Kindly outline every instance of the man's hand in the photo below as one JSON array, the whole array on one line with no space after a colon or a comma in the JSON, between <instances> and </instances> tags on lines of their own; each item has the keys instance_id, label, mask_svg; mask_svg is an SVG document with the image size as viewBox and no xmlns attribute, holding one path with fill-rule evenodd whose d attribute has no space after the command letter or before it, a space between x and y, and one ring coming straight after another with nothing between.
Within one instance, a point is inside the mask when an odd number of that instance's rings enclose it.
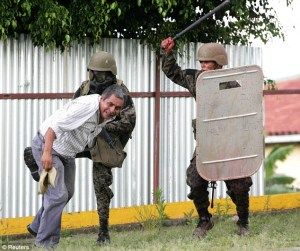
<instances>
[{"instance_id":1,"label":"man's hand","mask_svg":"<svg viewBox=\"0 0 300 251\"><path fill-rule=\"evenodd\" d=\"M161 42L161 47L167 54L171 52L173 49L175 45L175 40L174 42L173 38L169 37L165 39Z\"/></svg>"},{"instance_id":2,"label":"man's hand","mask_svg":"<svg viewBox=\"0 0 300 251\"><path fill-rule=\"evenodd\" d=\"M52 159L52 155L51 152L45 151L44 151L42 155L41 162L42 160L42 165L45 170L46 172L47 170L47 172L51 170L53 165Z\"/></svg>"},{"instance_id":3,"label":"man's hand","mask_svg":"<svg viewBox=\"0 0 300 251\"><path fill-rule=\"evenodd\" d=\"M41 161L42 161L42 165L46 172L52 169L53 162L52 161L52 149L53 143L56 138L56 135L52 128L49 127L45 134L44 138L45 142L44 148Z\"/></svg>"}]
</instances>

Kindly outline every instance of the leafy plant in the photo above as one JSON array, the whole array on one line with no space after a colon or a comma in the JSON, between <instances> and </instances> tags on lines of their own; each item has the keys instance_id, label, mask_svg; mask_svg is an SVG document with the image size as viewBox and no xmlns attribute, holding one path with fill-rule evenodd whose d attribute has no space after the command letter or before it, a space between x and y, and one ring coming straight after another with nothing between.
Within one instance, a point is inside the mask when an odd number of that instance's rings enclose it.
<instances>
[{"instance_id":1,"label":"leafy plant","mask_svg":"<svg viewBox=\"0 0 300 251\"><path fill-rule=\"evenodd\" d=\"M163 193L161 189L159 187L157 190L153 192L154 198L156 203L155 204L156 209L158 214L158 219L160 223L161 226L165 220L169 218L168 217L165 211L167 205L163 196Z\"/></svg>"},{"instance_id":2,"label":"leafy plant","mask_svg":"<svg viewBox=\"0 0 300 251\"><path fill-rule=\"evenodd\" d=\"M229 202L229 200L230 199L226 198L226 202L223 206L221 203L217 202L216 205L216 214L218 217L222 217L226 216L227 218L229 210L233 208L232 207Z\"/></svg>"},{"instance_id":3,"label":"leafy plant","mask_svg":"<svg viewBox=\"0 0 300 251\"><path fill-rule=\"evenodd\" d=\"M278 88L275 81L271 79L265 79L264 81L265 89L268 90L277 90Z\"/></svg>"},{"instance_id":4,"label":"leafy plant","mask_svg":"<svg viewBox=\"0 0 300 251\"><path fill-rule=\"evenodd\" d=\"M134 39L138 39L158 50L160 42L164 37L173 36L220 4L221 0L188 0L154 0L150 1L142 0L124 0L120 1L106 0L0 0L0 39L5 39L9 37L16 37L20 34L29 34L36 45L50 48L54 46L64 49L70 47L73 41L83 42L88 38L91 44L98 43L103 37ZM274 37L285 38L275 12L270 5L271 0L258 1L254 0L231 0L230 5L225 9L216 13L211 17L201 23L198 27L187 33L179 40L179 46L188 42L220 42L228 44L246 44L256 37L265 42ZM289 6L294 0L287 0L285 5Z\"/></svg>"},{"instance_id":5,"label":"leafy plant","mask_svg":"<svg viewBox=\"0 0 300 251\"><path fill-rule=\"evenodd\" d=\"M184 218L187 224L188 225L192 225L195 219L195 217L193 217L194 211L194 209L192 209L188 212L184 212Z\"/></svg>"},{"instance_id":6,"label":"leafy plant","mask_svg":"<svg viewBox=\"0 0 300 251\"><path fill-rule=\"evenodd\" d=\"M270 196L266 196L265 198L264 205L264 211L269 211L270 205Z\"/></svg>"},{"instance_id":7,"label":"leafy plant","mask_svg":"<svg viewBox=\"0 0 300 251\"><path fill-rule=\"evenodd\" d=\"M155 208L155 212L150 208L147 206L142 207L142 209L138 210L137 211L138 216L136 218L141 224L144 228L149 229L163 226L165 220L169 218L166 213L165 211L166 207L166 203L163 194L162 190L160 188L153 192L155 204L154 203Z\"/></svg>"},{"instance_id":8,"label":"leafy plant","mask_svg":"<svg viewBox=\"0 0 300 251\"><path fill-rule=\"evenodd\" d=\"M158 224L157 223L157 217L151 209L147 206L140 207L142 208L137 210L137 215L136 220L141 224L144 229L151 229L155 228Z\"/></svg>"},{"instance_id":9,"label":"leafy plant","mask_svg":"<svg viewBox=\"0 0 300 251\"><path fill-rule=\"evenodd\" d=\"M265 169L266 189L266 194L284 193L294 191L294 189L292 185L291 185L295 179L295 178L281 174L276 174L276 169L279 167L276 165L277 161L284 161L291 152L293 151L294 147L293 145L281 146L277 145L279 146L275 146L265 159L264 164Z\"/></svg>"}]
</instances>

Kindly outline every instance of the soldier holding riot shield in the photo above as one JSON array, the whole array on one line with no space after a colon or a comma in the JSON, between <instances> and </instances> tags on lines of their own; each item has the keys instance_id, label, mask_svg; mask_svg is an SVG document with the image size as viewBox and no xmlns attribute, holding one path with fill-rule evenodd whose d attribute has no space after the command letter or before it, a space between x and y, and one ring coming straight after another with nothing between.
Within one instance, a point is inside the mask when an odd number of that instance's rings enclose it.
<instances>
[{"instance_id":1,"label":"soldier holding riot shield","mask_svg":"<svg viewBox=\"0 0 300 251\"><path fill-rule=\"evenodd\" d=\"M223 66L228 64L227 54L223 46L217 43L210 43L204 44L197 50L197 60L199 60L201 66L201 70L191 69L182 70L180 66L176 63L176 59L173 50L176 42L170 37L161 42L162 54L162 69L166 76L175 83L187 89L196 100L196 84L198 76L204 72L221 69ZM196 163L196 151L195 151L186 172L186 176L187 184L190 188L190 192L187 197L192 200L199 216L199 221L197 226L192 235L202 239L213 226L212 215L209 213L208 208L210 204L208 196L209 195L208 190L209 181L204 178L198 173ZM249 223L248 219L249 215L249 193L252 182L251 177L244 177L242 178L225 180L228 194L231 198L236 207L238 217L237 226L237 234L242 235L247 235L249 232ZM223 85L219 87L224 89L233 88L239 83L233 82L223 83ZM193 120L192 126L195 138L196 140L196 120Z\"/></svg>"}]
</instances>

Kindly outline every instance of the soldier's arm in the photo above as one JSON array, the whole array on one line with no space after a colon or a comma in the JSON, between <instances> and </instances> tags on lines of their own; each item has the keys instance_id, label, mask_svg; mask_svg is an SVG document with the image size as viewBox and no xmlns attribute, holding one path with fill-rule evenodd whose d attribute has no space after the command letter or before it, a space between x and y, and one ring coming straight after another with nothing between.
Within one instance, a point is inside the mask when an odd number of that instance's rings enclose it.
<instances>
[{"instance_id":1,"label":"soldier's arm","mask_svg":"<svg viewBox=\"0 0 300 251\"><path fill-rule=\"evenodd\" d=\"M199 74L198 70L190 69L182 70L180 66L177 64L175 56L173 52L168 52L170 53L163 53L162 58L162 70L170 80L179 85L189 90L191 94L195 94L195 85L197 77Z\"/></svg>"},{"instance_id":2,"label":"soldier's arm","mask_svg":"<svg viewBox=\"0 0 300 251\"><path fill-rule=\"evenodd\" d=\"M83 82L82 83L79 87L75 92L73 96L73 100L74 99L78 97L83 95L87 95L89 90L89 82L88 80Z\"/></svg>"}]
</instances>

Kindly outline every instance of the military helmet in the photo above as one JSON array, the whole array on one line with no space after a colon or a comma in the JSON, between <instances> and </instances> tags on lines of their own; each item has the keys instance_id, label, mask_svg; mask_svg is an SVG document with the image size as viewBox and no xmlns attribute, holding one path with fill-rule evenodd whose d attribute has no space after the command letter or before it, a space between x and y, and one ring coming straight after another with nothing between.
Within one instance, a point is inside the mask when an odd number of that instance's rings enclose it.
<instances>
[{"instance_id":1,"label":"military helmet","mask_svg":"<svg viewBox=\"0 0 300 251\"><path fill-rule=\"evenodd\" d=\"M228 61L227 54L224 47L220 44L216 43L207 43L205 44L204 44L198 49L197 54L197 60L202 61L214 61L219 65L223 66L228 64Z\"/></svg>"},{"instance_id":2,"label":"military helmet","mask_svg":"<svg viewBox=\"0 0 300 251\"><path fill-rule=\"evenodd\" d=\"M87 68L88 70L103 71L109 71L113 73L115 75L117 75L117 69L116 62L112 54L104 51L98 51L100 52L95 52L91 58Z\"/></svg>"}]
</instances>

